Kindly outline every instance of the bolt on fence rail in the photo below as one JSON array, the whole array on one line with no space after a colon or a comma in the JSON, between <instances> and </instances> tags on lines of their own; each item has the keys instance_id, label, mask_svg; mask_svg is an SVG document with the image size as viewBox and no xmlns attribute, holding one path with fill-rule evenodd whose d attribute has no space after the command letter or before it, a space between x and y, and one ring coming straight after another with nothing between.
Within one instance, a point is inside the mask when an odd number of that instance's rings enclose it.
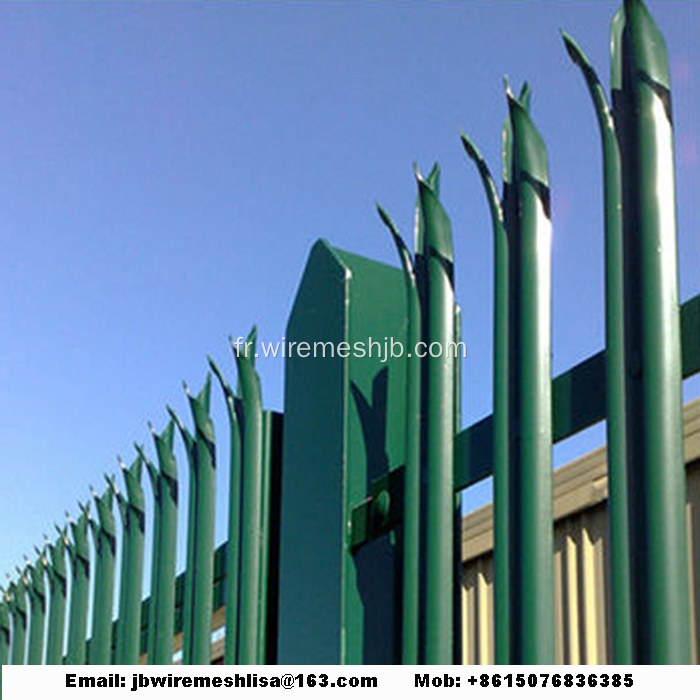
<instances>
[{"instance_id":1,"label":"bolt on fence rail","mask_svg":"<svg viewBox=\"0 0 700 700\"><path fill-rule=\"evenodd\" d=\"M264 410L261 382L254 364L256 329L242 348L231 340L238 381L235 391L211 357L208 362L225 400L230 431L228 542L214 550L216 443L210 411L211 373L196 396L185 386L194 425L193 431L168 407L170 420L160 434L151 427L156 460L139 444L130 467L120 461L124 491L111 476L103 494L93 493L95 516L86 503L5 587L0 602L0 664L172 663L176 636L182 633L182 663L200 664L212 661L212 623L222 609L224 663L453 663L459 660L460 517L455 498L461 489L494 473L494 622L496 663L555 663L552 444L607 417L611 660L617 663L688 663L691 659L681 380L700 371L700 296L678 305L670 79L664 40L642 1L626 0L612 21L610 100L588 57L569 34L562 32L565 48L586 82L601 132L605 216L606 349L551 381L551 220L547 152L530 110L531 92L527 82L516 96L506 84L502 193L473 140L462 134L462 145L477 168L492 218L494 254L494 415L462 431L459 414L461 358L453 357L286 357L285 415ZM393 268L318 242L311 252L289 320L289 341L352 343L358 338L392 336L409 348L460 341L460 312L454 296L455 262L450 220L440 198L440 171L437 165L424 177L416 167L415 244L411 251L389 214L378 204L379 216L391 235L402 266ZM179 473L173 450L176 426L185 446L190 471L185 573L175 576ZM146 528L152 533L150 599L142 601ZM140 482L145 464L153 497L148 500ZM112 619L115 584L118 589L118 617ZM112 513L116 497L121 527ZM122 549L117 582L117 545Z\"/></svg>"}]
</instances>

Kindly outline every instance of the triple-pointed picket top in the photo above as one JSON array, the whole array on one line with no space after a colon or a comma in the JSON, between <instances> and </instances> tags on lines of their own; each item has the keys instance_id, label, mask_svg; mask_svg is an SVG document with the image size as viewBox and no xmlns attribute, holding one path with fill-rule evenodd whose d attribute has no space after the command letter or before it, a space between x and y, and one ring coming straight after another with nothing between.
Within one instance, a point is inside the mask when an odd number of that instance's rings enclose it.
<instances>
[{"instance_id":1,"label":"triple-pointed picket top","mask_svg":"<svg viewBox=\"0 0 700 700\"><path fill-rule=\"evenodd\" d=\"M451 223L439 200L439 169L436 164L428 178L424 178L416 168L415 175L418 188L416 265L417 279L422 307L422 339L428 352L423 362L421 383L424 388L421 410L423 446L421 452L423 462L421 470L426 484L425 511L425 550L422 575L425 581L425 638L423 662L430 664L454 664L454 610L455 572L453 563L455 532L454 521L454 480L455 384L456 358L449 350L455 339L454 259ZM441 349L440 355L430 352L435 344Z\"/></svg>"},{"instance_id":2,"label":"triple-pointed picket top","mask_svg":"<svg viewBox=\"0 0 700 700\"><path fill-rule=\"evenodd\" d=\"M152 424L148 424L155 446L158 466L154 465L138 444L134 446L147 468L153 492L154 502L152 552L151 592L148 613L147 660L149 664L163 665L172 663L175 628L175 592L178 492L178 476L176 459L173 451L174 441L174 421L171 419L161 434L157 433Z\"/></svg>"},{"instance_id":3,"label":"triple-pointed picket top","mask_svg":"<svg viewBox=\"0 0 700 700\"><path fill-rule=\"evenodd\" d=\"M119 615L117 624L116 659L117 664L138 664L140 654L141 610L145 524L145 499L141 483L143 458L137 449L137 457L128 468L120 457L117 457L126 488L126 495L122 494L113 478L110 481L120 512L122 523L122 545L119 604Z\"/></svg>"},{"instance_id":4,"label":"triple-pointed picket top","mask_svg":"<svg viewBox=\"0 0 700 700\"><path fill-rule=\"evenodd\" d=\"M493 395L494 445L493 464L494 486L494 619L496 664L508 664L510 657L510 556L508 514L509 508L509 435L508 404L509 382L509 255L507 222L515 220L512 208L512 129L510 117L505 118L502 130L502 159L503 181L502 196L499 196L495 181L485 160L477 147L467 135L461 134L462 145L477 167L487 199L492 221L494 249L494 297L493 308L494 320L493 343ZM531 91L526 81L519 94L519 102L529 111ZM510 88L506 77L503 84L508 93Z\"/></svg>"},{"instance_id":5,"label":"triple-pointed picket top","mask_svg":"<svg viewBox=\"0 0 700 700\"><path fill-rule=\"evenodd\" d=\"M381 206L377 204L378 215L390 232L402 265L407 302L407 354L406 366L405 445L402 574L402 663L407 664L419 664L420 554L420 468L421 412L421 362L415 350L421 339L421 307L414 260L412 255L393 220ZM414 236L419 237L417 230Z\"/></svg>"},{"instance_id":6,"label":"triple-pointed picket top","mask_svg":"<svg viewBox=\"0 0 700 700\"><path fill-rule=\"evenodd\" d=\"M225 612L227 633L224 640L224 663L229 664L238 664L239 610L240 572L241 565L240 546L242 496L242 438L243 410L242 401L238 399L218 366L212 358L208 356L208 363L222 390L229 420L230 440L228 536L226 547L226 595Z\"/></svg>"},{"instance_id":7,"label":"triple-pointed picket top","mask_svg":"<svg viewBox=\"0 0 700 700\"><path fill-rule=\"evenodd\" d=\"M665 41L641 0L626 0L611 23L611 106L595 70L576 42L563 31L566 50L585 78L600 126L604 166L606 280L606 406L608 439L613 655L616 663L687 663L691 652L681 390L681 365L670 87ZM503 128L503 191L500 197L485 160L467 136L461 142L479 171L491 212L495 247L494 412L494 487L496 660L500 663L554 662L551 454L551 232L547 152L529 114L530 90L526 83L516 99L506 81L508 115ZM111 499L116 498L124 527L116 661L138 662L145 506L140 480L146 463L155 498L148 661L171 664L173 656L178 482L172 442L176 423L184 440L190 471L187 560L185 579L183 660L186 664L210 662L213 583L215 436L209 410L211 375L197 397L184 385L196 429L191 434L175 414L161 436L151 428L158 455L157 468L136 445L137 458L129 468L120 460L126 493L109 476L105 494L93 494L97 516L91 520L87 504L80 504L81 514L30 560L0 599L0 663L41 662L46 598L44 575L48 572L50 597L46 642L46 663L62 663L67 589L71 582L66 658L68 664L85 663L91 563L88 527L94 539L91 663L110 663L116 533ZM405 384L402 557L402 660L407 663L454 663L455 570L461 561L454 527L454 443L459 424L459 362L445 353L459 335L458 312L454 302L454 262L450 222L439 200L440 171L437 164L426 178L416 170L417 196L413 255L389 215L378 205L379 214L392 236L404 271L407 352ZM268 592L270 576L272 413L263 411L260 379L254 367L256 332L254 327L243 346L231 340L239 377L235 393L210 357L208 362L224 393L231 433L225 660L229 663L266 663L273 657L274 595ZM422 340L428 353L421 359L413 351ZM71 577L66 573L65 548L70 555Z\"/></svg>"},{"instance_id":8,"label":"triple-pointed picket top","mask_svg":"<svg viewBox=\"0 0 700 700\"><path fill-rule=\"evenodd\" d=\"M687 586L687 561L681 382L681 361L676 242L670 79L665 41L642 0L625 0L611 24L611 108L593 66L571 36L562 31L567 52L584 76L593 102L601 132L605 185L606 307L606 345L611 583L613 614L613 657L616 663L687 663L690 658L689 600Z\"/></svg>"},{"instance_id":9,"label":"triple-pointed picket top","mask_svg":"<svg viewBox=\"0 0 700 700\"><path fill-rule=\"evenodd\" d=\"M183 630L183 664L206 664L210 662L211 650L210 638L213 608L215 477L216 464L214 427L209 414L211 387L211 375L207 374L204 386L196 397L191 393L186 383L183 383L195 425L195 436L191 434L172 408L168 407L169 414L178 427L185 446L189 464L190 480L188 519L187 565L185 576L185 592Z\"/></svg>"},{"instance_id":10,"label":"triple-pointed picket top","mask_svg":"<svg viewBox=\"0 0 700 700\"><path fill-rule=\"evenodd\" d=\"M7 665L10 655L11 632L10 609L10 592L0 586L0 666ZM0 693L1 691L1 674L0 676Z\"/></svg>"},{"instance_id":11,"label":"triple-pointed picket top","mask_svg":"<svg viewBox=\"0 0 700 700\"><path fill-rule=\"evenodd\" d=\"M253 327L242 349L238 343L229 337L238 373L238 393L241 397L243 408L242 456L243 474L241 528L241 560L243 564L240 581L240 610L239 663L246 664L264 663L265 634L263 601L264 575L267 565L266 550L263 546L263 533L266 519L265 486L269 481L263 458L263 417L261 384L254 365L257 328Z\"/></svg>"},{"instance_id":12,"label":"triple-pointed picket top","mask_svg":"<svg viewBox=\"0 0 700 700\"><path fill-rule=\"evenodd\" d=\"M37 558L33 564L25 555L25 569L28 580L28 586L27 591L30 603L30 611L29 634L27 656L27 665L39 665L43 663L45 618L46 610L46 599L45 576L47 562L45 549L35 548Z\"/></svg>"},{"instance_id":13,"label":"triple-pointed picket top","mask_svg":"<svg viewBox=\"0 0 700 700\"><path fill-rule=\"evenodd\" d=\"M635 580L631 593L633 663L690 663L691 646L688 571L682 403L682 380L672 119L669 65L664 38L642 0L627 0L613 25L611 76L613 115L621 156L624 279L625 367L627 410L627 466L629 507L630 567Z\"/></svg>"},{"instance_id":14,"label":"triple-pointed picket top","mask_svg":"<svg viewBox=\"0 0 700 700\"><path fill-rule=\"evenodd\" d=\"M509 114L503 126L503 194L501 200L487 164L474 143L462 134L462 144L479 171L491 214L494 239L494 533L494 605L497 663L554 662L554 633L551 603L553 592L553 557L551 470L551 369L549 363L551 347L551 231L547 166L545 147L529 116L530 88L525 82L517 100L505 80Z\"/></svg>"},{"instance_id":15,"label":"triple-pointed picket top","mask_svg":"<svg viewBox=\"0 0 700 700\"><path fill-rule=\"evenodd\" d=\"M599 127L603 153L604 193L606 329L606 413L608 480L608 517L611 553L610 580L612 619L612 657L615 664L632 664L629 540L626 438L624 319L624 265L623 256L621 170L620 153L613 114L598 76L587 56L570 35L562 30L562 36L568 55L579 68L586 82L594 107ZM613 34L617 36L622 15L619 11L613 21ZM613 52L618 53L619 41L613 40Z\"/></svg>"},{"instance_id":16,"label":"triple-pointed picket top","mask_svg":"<svg viewBox=\"0 0 700 700\"><path fill-rule=\"evenodd\" d=\"M96 556L94 576L94 590L92 612L92 633L89 646L88 663L101 665L111 663L112 641L112 619L116 558L116 524L113 512L113 490L108 481L108 486L100 496L91 486L91 494L96 505L97 519L89 519Z\"/></svg>"},{"instance_id":17,"label":"triple-pointed picket top","mask_svg":"<svg viewBox=\"0 0 700 700\"><path fill-rule=\"evenodd\" d=\"M89 503L79 503L80 515L76 522L71 518L70 513L66 513L72 538L67 541L71 571L71 579L68 633L65 663L69 665L83 665L86 661L86 644L90 570L90 550L88 538Z\"/></svg>"},{"instance_id":18,"label":"triple-pointed picket top","mask_svg":"<svg viewBox=\"0 0 700 700\"><path fill-rule=\"evenodd\" d=\"M18 577L16 581L10 581L8 588L9 595L8 600L9 609L12 622L12 631L10 661L11 665L20 665L25 663L26 652L27 610L26 594L28 582L24 572L18 568Z\"/></svg>"},{"instance_id":19,"label":"triple-pointed picket top","mask_svg":"<svg viewBox=\"0 0 700 700\"><path fill-rule=\"evenodd\" d=\"M379 215L391 234L400 259L404 275L407 304L407 335L408 353L406 369L405 458L403 532L402 659L405 663L436 663L449 664L454 662L454 624L455 572L453 564L455 540L453 454L456 423L456 358L448 352L455 339L454 258L450 221L439 200L440 168L436 163L426 179L414 168L418 192L415 211L415 258L411 255L394 222L382 207L378 206ZM439 356L428 351L422 360L417 354L420 340L430 350L436 343L446 352ZM421 523L427 528L424 544L420 542ZM425 483L425 491L421 495L421 483Z\"/></svg>"},{"instance_id":20,"label":"triple-pointed picket top","mask_svg":"<svg viewBox=\"0 0 700 700\"><path fill-rule=\"evenodd\" d=\"M57 538L52 543L45 534L46 545L50 557L50 561L47 569L49 584L49 610L46 643L46 651L45 662L49 665L60 665L63 661L63 643L64 639L68 583L68 574L66 564L66 550L68 546L67 525L60 528L56 525Z\"/></svg>"}]
</instances>

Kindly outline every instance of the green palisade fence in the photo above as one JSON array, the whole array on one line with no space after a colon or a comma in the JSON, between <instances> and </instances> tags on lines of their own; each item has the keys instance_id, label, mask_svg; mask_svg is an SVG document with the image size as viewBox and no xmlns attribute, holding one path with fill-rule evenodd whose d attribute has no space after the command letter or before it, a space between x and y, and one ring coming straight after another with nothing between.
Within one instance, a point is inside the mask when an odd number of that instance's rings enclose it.
<instances>
[{"instance_id":1,"label":"green palisade fence","mask_svg":"<svg viewBox=\"0 0 700 700\"><path fill-rule=\"evenodd\" d=\"M116 554L116 525L113 513L113 490L109 486L102 496L93 494L98 517L97 521L90 519L89 524L93 535L94 549L96 556L92 612L92 634L89 645L88 663L104 665L112 662L112 616Z\"/></svg>"},{"instance_id":2,"label":"green palisade fence","mask_svg":"<svg viewBox=\"0 0 700 700\"><path fill-rule=\"evenodd\" d=\"M55 543L47 545L50 555L50 563L48 567L49 593L49 611L48 628L46 634L46 652L45 663L51 665L61 664L63 657L63 644L65 628L66 605L68 585L66 562L67 530L58 530L58 536Z\"/></svg>"},{"instance_id":3,"label":"green palisade fence","mask_svg":"<svg viewBox=\"0 0 700 700\"><path fill-rule=\"evenodd\" d=\"M141 483L141 475L144 459L139 455L129 468L120 461L126 487L126 495L121 494L113 481L112 485L117 499L122 521L123 534L119 608L117 631L116 662L120 664L138 664L140 648L141 608L144 553L145 519L145 499Z\"/></svg>"},{"instance_id":4,"label":"green palisade fence","mask_svg":"<svg viewBox=\"0 0 700 700\"><path fill-rule=\"evenodd\" d=\"M227 408L230 454L218 460L211 408L211 373L196 396L185 387L192 416L192 430L173 411L161 434L152 429L155 457L139 444L131 467L121 463L124 491L111 476L104 494L93 494L93 512L86 503L3 589L0 601L0 664L171 664L180 648L185 664L346 663L452 664L461 660L459 491L494 475L494 627L496 663L550 664L555 662L553 444L607 418L608 478L610 660L619 663L690 663L692 650L681 389L683 379L700 372L700 295L680 305L678 295L670 80L664 39L642 0L626 0L612 21L610 96L576 39L563 31L564 47L586 83L600 131L603 169L606 308L606 348L557 377L551 378L551 220L548 160L527 82L516 96L506 84L502 185L500 189L476 144L464 134L461 143L476 167L492 218L494 257L493 416L461 428L462 317L455 300L456 261L449 215L440 197L440 167L423 176L416 167L415 242L411 249L386 210L377 208L397 250L400 267L390 266L318 241L311 250L288 321L287 342L284 414L265 410L262 384L254 362L257 330L231 344L237 381L208 359ZM214 548L216 471L229 470L227 542ZM178 534L179 478L188 472L187 532ZM176 427L184 444L189 469L178 465L173 451ZM186 543L185 571L176 575L177 538ZM225 638L215 659L213 631L223 625ZM150 596L143 600L144 572L150 570ZM146 467L153 497L147 497L141 480Z\"/></svg>"}]
</instances>

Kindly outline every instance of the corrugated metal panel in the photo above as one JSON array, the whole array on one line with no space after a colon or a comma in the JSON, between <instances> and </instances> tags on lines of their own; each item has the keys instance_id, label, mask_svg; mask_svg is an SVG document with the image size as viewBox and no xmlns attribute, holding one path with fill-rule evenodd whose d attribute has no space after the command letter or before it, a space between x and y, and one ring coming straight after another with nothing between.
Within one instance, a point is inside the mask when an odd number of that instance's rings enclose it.
<instances>
[{"instance_id":1,"label":"corrugated metal panel","mask_svg":"<svg viewBox=\"0 0 700 700\"><path fill-rule=\"evenodd\" d=\"M604 447L558 470L554 477L555 546L555 588L556 663L577 664L610 663L610 638L607 548L608 544L606 509L607 492L606 455ZM462 581L463 663L468 664L492 664L494 659L493 619L492 508L488 506L469 515L463 520L462 535L463 574ZM685 450L687 469L687 505L692 627L694 631L692 654L694 662L699 664L700 632L697 616L700 602L700 399L685 406Z\"/></svg>"},{"instance_id":2,"label":"corrugated metal panel","mask_svg":"<svg viewBox=\"0 0 700 700\"><path fill-rule=\"evenodd\" d=\"M690 604L692 618L695 624L691 628L694 632L692 641L693 645L692 653L695 663L700 663L700 460L694 462L693 468L688 471L687 489L688 495L687 511L689 526L689 532L688 545L689 549L691 598ZM698 429L695 435L697 440L696 453L700 453L700 411L698 411ZM686 441L686 454L688 454L688 445Z\"/></svg>"}]
</instances>

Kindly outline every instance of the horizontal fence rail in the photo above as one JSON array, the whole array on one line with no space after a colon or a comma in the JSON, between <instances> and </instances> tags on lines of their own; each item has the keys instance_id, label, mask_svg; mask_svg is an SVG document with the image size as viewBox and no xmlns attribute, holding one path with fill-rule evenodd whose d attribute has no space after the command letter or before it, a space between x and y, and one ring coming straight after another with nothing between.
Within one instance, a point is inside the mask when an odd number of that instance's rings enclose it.
<instances>
[{"instance_id":1,"label":"horizontal fence rail","mask_svg":"<svg viewBox=\"0 0 700 700\"><path fill-rule=\"evenodd\" d=\"M311 250L287 324L287 342L332 344L339 352L309 359L300 353L285 358L285 414L268 411L255 361L257 331L230 343L238 380L234 386L212 359L200 392L185 387L192 425L170 408L161 433L151 427L154 456L140 444L129 466L120 459L121 481L112 476L27 562L0 592L0 664L105 664L430 663L688 663L697 659L698 630L691 613L697 603L697 556L687 557L698 531L686 522L686 497L698 479L685 477L681 381L700 372L700 295L679 304L678 293L670 81L664 39L642 0L626 0L612 21L610 96L576 39L563 31L563 43L590 93L600 132L603 170L606 307L606 348L551 380L551 246L550 183L546 145L536 126L528 83L516 93L506 84L502 182L500 189L474 141L462 134L462 145L478 172L491 214L495 263L493 415L461 429L461 356L431 351L461 345L461 312L456 302L453 230L440 194L440 167L415 172L415 244L411 249L386 209L377 208L399 256L400 267L388 266L318 241ZM562 518L562 476L552 470L552 445L606 418L605 492L577 522ZM469 516L463 540L459 491L491 475L494 479L493 513ZM369 337L392 337L404 347L430 350L423 356L360 357L339 351ZM216 474L223 468L229 473L227 543L214 548ZM222 461L211 416L212 374L226 404L231 453ZM181 484L187 479L187 532L178 533ZM177 575L177 542L185 536L185 570ZM187 471L174 458L176 436L185 447ZM150 595L143 600L144 570L150 570Z\"/></svg>"}]
</instances>

